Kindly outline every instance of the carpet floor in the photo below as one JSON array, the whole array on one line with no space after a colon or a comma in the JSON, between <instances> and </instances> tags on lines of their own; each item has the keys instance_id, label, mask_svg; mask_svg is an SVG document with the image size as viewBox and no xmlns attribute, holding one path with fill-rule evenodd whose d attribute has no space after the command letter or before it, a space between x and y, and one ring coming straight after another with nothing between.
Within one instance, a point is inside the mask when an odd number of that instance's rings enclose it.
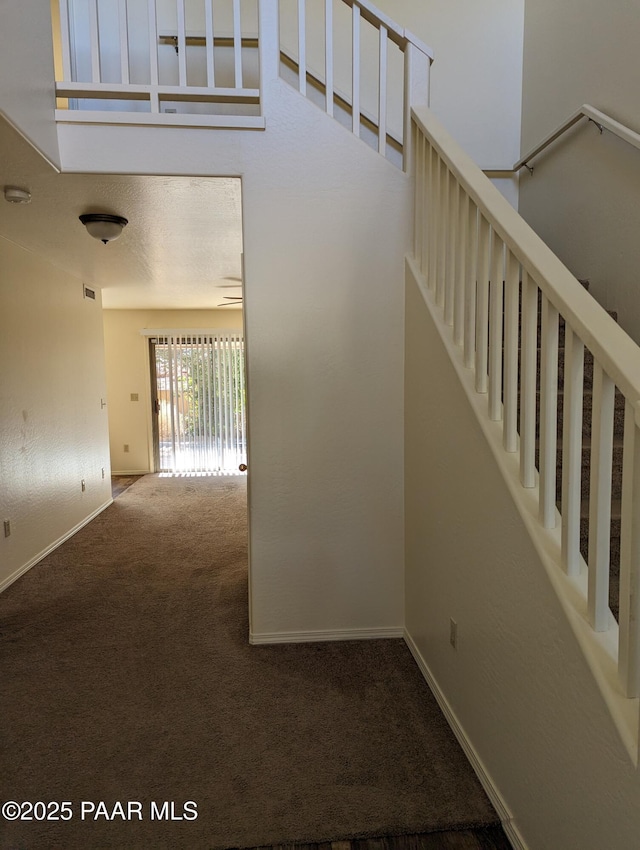
<instances>
[{"instance_id":1,"label":"carpet floor","mask_svg":"<svg viewBox=\"0 0 640 850\"><path fill-rule=\"evenodd\" d=\"M499 821L402 640L391 640L251 647L248 643L247 594L246 481L244 477L164 478L146 475L126 490L109 508L0 595L2 710L0 792L1 801L69 802L63 810L33 809L33 820L0 820L0 848L28 848L154 848L228 848L429 832L494 824Z\"/></svg>"}]
</instances>

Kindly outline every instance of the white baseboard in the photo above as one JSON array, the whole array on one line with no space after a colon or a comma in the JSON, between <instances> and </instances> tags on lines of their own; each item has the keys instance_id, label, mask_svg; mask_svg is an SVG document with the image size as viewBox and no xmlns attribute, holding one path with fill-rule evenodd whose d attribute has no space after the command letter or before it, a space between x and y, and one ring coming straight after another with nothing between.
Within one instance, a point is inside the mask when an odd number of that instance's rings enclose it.
<instances>
[{"instance_id":1,"label":"white baseboard","mask_svg":"<svg viewBox=\"0 0 640 850\"><path fill-rule=\"evenodd\" d=\"M516 825L513 816L487 770L437 683L414 641L405 630L404 639L448 723L496 811L501 821L503 829L514 850L528 850L527 846Z\"/></svg>"},{"instance_id":2,"label":"white baseboard","mask_svg":"<svg viewBox=\"0 0 640 850\"><path fill-rule=\"evenodd\" d=\"M404 630L401 626L397 628L360 629L295 632L259 633L250 633L249 642L252 645L289 643L316 642L400 638L404 637Z\"/></svg>"},{"instance_id":3,"label":"white baseboard","mask_svg":"<svg viewBox=\"0 0 640 850\"><path fill-rule=\"evenodd\" d=\"M117 470L111 470L111 476L122 476L145 475L150 474L149 468L142 470L125 470L121 471Z\"/></svg>"},{"instance_id":4,"label":"white baseboard","mask_svg":"<svg viewBox=\"0 0 640 850\"><path fill-rule=\"evenodd\" d=\"M90 522L104 510L113 503L113 499L109 498L106 502L75 526L15 571L0 583L0 593L4 590L39 562L78 532L82 528Z\"/></svg>"}]
</instances>

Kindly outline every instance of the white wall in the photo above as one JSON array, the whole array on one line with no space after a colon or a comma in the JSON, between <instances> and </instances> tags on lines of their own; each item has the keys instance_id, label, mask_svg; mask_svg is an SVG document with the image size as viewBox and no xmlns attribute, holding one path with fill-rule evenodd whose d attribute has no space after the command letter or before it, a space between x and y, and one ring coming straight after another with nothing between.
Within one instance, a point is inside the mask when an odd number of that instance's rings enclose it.
<instances>
[{"instance_id":1,"label":"white wall","mask_svg":"<svg viewBox=\"0 0 640 850\"><path fill-rule=\"evenodd\" d=\"M73 170L128 172L240 175L243 179L245 290L249 391L252 633L255 640L318 635L399 633L403 623L402 416L403 257L409 243L411 204L409 179L281 81L274 62L265 89L267 133L216 132L114 127L60 127L64 166Z\"/></svg>"},{"instance_id":2,"label":"white wall","mask_svg":"<svg viewBox=\"0 0 640 850\"><path fill-rule=\"evenodd\" d=\"M109 455L106 410L100 407L105 396L102 320L99 290L96 302L83 297L82 283L57 269L44 260L0 237L0 519L11 522L11 537L0 536L0 586L7 584L58 540L111 500ZM86 483L85 493L81 489L81 479Z\"/></svg>"},{"instance_id":3,"label":"white wall","mask_svg":"<svg viewBox=\"0 0 640 850\"><path fill-rule=\"evenodd\" d=\"M144 473L152 471L153 455L151 428L151 397L148 338L141 335L140 331L145 328L164 329L242 329L242 311L235 310L185 310L103 310L110 449L113 473ZM138 401L131 401L131 394L138 394ZM129 453L124 452L124 444L129 445Z\"/></svg>"},{"instance_id":4,"label":"white wall","mask_svg":"<svg viewBox=\"0 0 640 850\"><path fill-rule=\"evenodd\" d=\"M0 80L11 80L11 87L3 87L0 103L0 111L13 124L20 128L21 133L54 164L59 164L58 148L54 115L55 102L53 46L49 3L42 0L21 0L20 4L8 0L0 0Z\"/></svg>"},{"instance_id":5,"label":"white wall","mask_svg":"<svg viewBox=\"0 0 640 850\"><path fill-rule=\"evenodd\" d=\"M431 108L453 136L482 168L510 168L517 159L519 151L524 0L459 0L454 5L448 0L379 0L375 5L418 36L434 50L435 60L431 69Z\"/></svg>"},{"instance_id":6,"label":"white wall","mask_svg":"<svg viewBox=\"0 0 640 850\"><path fill-rule=\"evenodd\" d=\"M591 279L591 291L604 307L618 310L620 324L640 343L640 302L637 295L640 243L636 236L640 223L640 152L605 132L601 137L595 126L585 121L536 161L534 177L522 176L520 211L577 276ZM579 4L537 0L526 6L522 146L525 152L586 101L639 132L637 47L640 36L640 19L636 5L620 0L605 4L591 0Z\"/></svg>"},{"instance_id":7,"label":"white wall","mask_svg":"<svg viewBox=\"0 0 640 850\"><path fill-rule=\"evenodd\" d=\"M406 629L467 739L514 818L515 825L529 850L627 850L637 846L640 829L640 778L621 741L598 688L528 533L414 280L408 272L406 302L406 551ZM458 623L458 650L449 644L449 618Z\"/></svg>"}]
</instances>

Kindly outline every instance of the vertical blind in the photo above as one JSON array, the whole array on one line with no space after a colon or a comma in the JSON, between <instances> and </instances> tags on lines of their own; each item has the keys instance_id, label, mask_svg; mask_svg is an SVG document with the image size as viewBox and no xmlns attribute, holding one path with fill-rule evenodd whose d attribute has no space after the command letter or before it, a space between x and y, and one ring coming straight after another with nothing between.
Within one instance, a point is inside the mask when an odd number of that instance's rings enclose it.
<instances>
[{"instance_id":1,"label":"vertical blind","mask_svg":"<svg viewBox=\"0 0 640 850\"><path fill-rule=\"evenodd\" d=\"M244 341L240 334L230 332L198 336L168 336L151 339L156 378L156 410L158 418L158 441L160 472L194 472L237 471L239 464L246 462L246 437Z\"/></svg>"}]
</instances>

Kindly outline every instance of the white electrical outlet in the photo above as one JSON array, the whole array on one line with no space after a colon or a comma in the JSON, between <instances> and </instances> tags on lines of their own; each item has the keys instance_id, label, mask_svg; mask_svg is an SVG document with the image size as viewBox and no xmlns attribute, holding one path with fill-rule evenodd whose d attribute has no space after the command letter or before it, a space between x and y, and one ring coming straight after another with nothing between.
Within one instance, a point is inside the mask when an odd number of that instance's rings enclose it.
<instances>
[{"instance_id":1,"label":"white electrical outlet","mask_svg":"<svg viewBox=\"0 0 640 850\"><path fill-rule=\"evenodd\" d=\"M449 638L451 646L455 649L457 649L458 636L457 631L458 626L456 621L451 618L450 621L450 634Z\"/></svg>"}]
</instances>

